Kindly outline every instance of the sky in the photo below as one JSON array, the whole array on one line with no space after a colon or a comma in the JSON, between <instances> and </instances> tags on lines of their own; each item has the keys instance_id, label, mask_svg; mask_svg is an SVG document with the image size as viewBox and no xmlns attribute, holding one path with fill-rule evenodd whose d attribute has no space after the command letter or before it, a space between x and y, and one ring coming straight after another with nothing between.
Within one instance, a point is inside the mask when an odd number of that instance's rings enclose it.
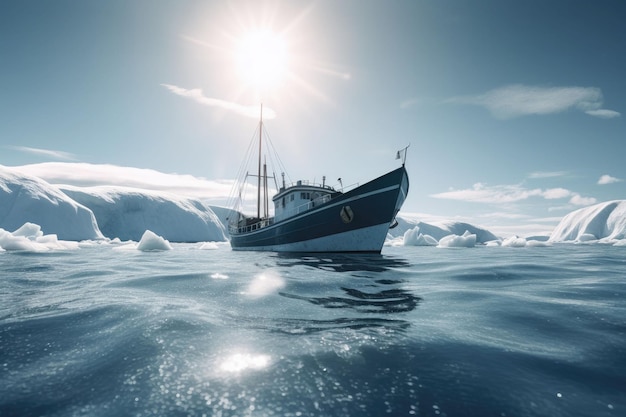
<instances>
[{"instance_id":1,"label":"sky","mask_svg":"<svg viewBox=\"0 0 626 417\"><path fill-rule=\"evenodd\" d=\"M599 202L626 198L626 24L626 3L619 0L436 1L432 0L204 1L179 0L39 1L0 1L0 165L20 167L51 182L85 185L110 184L177 190L221 202L236 177L258 125L259 107L263 103L264 126L290 181L302 179L336 185L362 184L398 166L396 151L409 145L406 162L411 187L402 212L425 221L447 220L466 221L505 236L549 233L566 213Z\"/></svg>"}]
</instances>

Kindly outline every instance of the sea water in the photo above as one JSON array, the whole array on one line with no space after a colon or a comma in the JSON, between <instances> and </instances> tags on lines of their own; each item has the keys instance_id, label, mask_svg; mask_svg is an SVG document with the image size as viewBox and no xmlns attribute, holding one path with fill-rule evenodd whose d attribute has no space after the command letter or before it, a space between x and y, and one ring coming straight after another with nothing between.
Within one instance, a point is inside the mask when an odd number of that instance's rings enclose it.
<instances>
[{"instance_id":1,"label":"sea water","mask_svg":"<svg viewBox=\"0 0 626 417\"><path fill-rule=\"evenodd\" d=\"M44 253L0 252L0 416L550 416L626 416L626 251L624 247L572 245L530 248L483 247L454 249L427 247L385 247L381 255L291 255L231 251L228 246L207 246L215 250L201 250L199 245L175 244L173 250L162 252L122 250L114 245L94 245L75 250Z\"/></svg>"}]
</instances>

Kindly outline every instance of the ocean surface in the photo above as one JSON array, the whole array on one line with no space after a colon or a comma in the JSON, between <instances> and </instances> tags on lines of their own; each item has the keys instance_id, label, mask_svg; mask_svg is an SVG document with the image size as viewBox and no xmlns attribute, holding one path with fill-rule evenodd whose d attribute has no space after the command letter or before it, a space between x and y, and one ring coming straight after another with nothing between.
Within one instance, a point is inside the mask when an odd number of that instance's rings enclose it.
<instances>
[{"instance_id":1,"label":"ocean surface","mask_svg":"<svg viewBox=\"0 0 626 417\"><path fill-rule=\"evenodd\" d=\"M0 416L549 416L626 416L626 248L596 245L561 245L533 248L482 247L454 249L427 247L384 247L382 255L349 255L293 256L270 253L233 252L226 245L214 250L200 250L198 245L173 244L174 250L163 252L124 251L114 245L94 245L75 250L44 253L0 252Z\"/></svg>"}]
</instances>

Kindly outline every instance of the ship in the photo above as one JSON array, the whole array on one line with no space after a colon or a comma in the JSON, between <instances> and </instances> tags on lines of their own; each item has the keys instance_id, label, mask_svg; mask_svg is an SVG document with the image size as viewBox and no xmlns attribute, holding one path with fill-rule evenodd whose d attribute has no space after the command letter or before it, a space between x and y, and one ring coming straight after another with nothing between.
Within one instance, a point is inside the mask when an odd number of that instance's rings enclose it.
<instances>
[{"instance_id":1,"label":"ship","mask_svg":"<svg viewBox=\"0 0 626 417\"><path fill-rule=\"evenodd\" d=\"M276 178L267 174L267 164L261 161L263 138L262 106L258 138L258 162L257 177L257 190L256 215L246 215L235 209L228 222L231 249L238 251L267 251L297 253L381 253L389 229L397 225L396 217L408 195L409 179L405 165L408 146L396 153L396 159L401 159L401 166L359 186L346 191L327 185L324 178L321 184L300 180L287 186L283 173L281 183L272 198L274 209L271 216L269 209L268 179Z\"/></svg>"}]
</instances>

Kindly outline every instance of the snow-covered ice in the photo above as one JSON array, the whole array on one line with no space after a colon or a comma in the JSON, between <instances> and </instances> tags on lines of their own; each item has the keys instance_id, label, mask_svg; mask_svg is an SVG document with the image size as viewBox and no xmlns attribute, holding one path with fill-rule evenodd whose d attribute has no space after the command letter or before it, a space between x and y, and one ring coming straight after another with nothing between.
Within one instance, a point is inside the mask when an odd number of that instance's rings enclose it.
<instances>
[{"instance_id":1,"label":"snow-covered ice","mask_svg":"<svg viewBox=\"0 0 626 417\"><path fill-rule=\"evenodd\" d=\"M418 228L419 232L425 236L429 236L439 241L444 237L450 235L457 235L462 236L467 231L476 235L476 243L484 244L489 241L497 240L499 238L489 231L481 227L464 222L449 221L441 222L428 223L399 215L397 216L398 226L389 232L392 237L402 236L409 230Z\"/></svg>"},{"instance_id":2,"label":"snow-covered ice","mask_svg":"<svg viewBox=\"0 0 626 417\"><path fill-rule=\"evenodd\" d=\"M172 250L172 247L170 243L162 237L147 229L142 236L137 246L137 250L144 251L159 251Z\"/></svg>"},{"instance_id":3,"label":"snow-covered ice","mask_svg":"<svg viewBox=\"0 0 626 417\"><path fill-rule=\"evenodd\" d=\"M506 247L525 247L527 244L527 240L524 238L514 235L502 241L501 246Z\"/></svg>"},{"instance_id":4,"label":"snow-covered ice","mask_svg":"<svg viewBox=\"0 0 626 417\"><path fill-rule=\"evenodd\" d=\"M438 242L434 237L420 233L420 229L418 225L415 228L407 230L403 236L403 241L405 246L437 246Z\"/></svg>"},{"instance_id":5,"label":"snow-covered ice","mask_svg":"<svg viewBox=\"0 0 626 417\"><path fill-rule=\"evenodd\" d=\"M71 246L66 241L76 241L113 239L111 243L131 240L139 241L147 229L173 242L227 242L224 226L208 205L197 199L183 197L169 193L116 187L84 187L56 186L33 176L21 173L8 167L0 166L0 226L3 230L2 248L13 250L44 250L43 243L46 249L62 249ZM30 228L37 227L40 235L23 239L25 233L32 234L23 230L15 230L26 224Z\"/></svg>"},{"instance_id":6,"label":"snow-covered ice","mask_svg":"<svg viewBox=\"0 0 626 417\"><path fill-rule=\"evenodd\" d=\"M123 240L139 240L146 229L150 230L172 242L188 242L221 241L227 240L223 224L208 206L197 199L182 197L169 193L135 189L116 186L80 187L63 186L61 188L67 195L92 210L96 218L101 231L106 237L113 238L117 237Z\"/></svg>"},{"instance_id":7,"label":"snow-covered ice","mask_svg":"<svg viewBox=\"0 0 626 417\"><path fill-rule=\"evenodd\" d=\"M32 223L26 223L15 231L10 232L0 228L0 251L17 251L40 252L55 250L71 250L80 248L78 243L73 241L62 241L58 239L56 234L45 235L42 231L40 226Z\"/></svg>"},{"instance_id":8,"label":"snow-covered ice","mask_svg":"<svg viewBox=\"0 0 626 417\"><path fill-rule=\"evenodd\" d=\"M14 230L27 223L38 224L47 234L56 234L59 239L77 241L103 238L94 215L91 210L73 200L56 187L36 177L21 174L8 168L0 166L0 227L6 230Z\"/></svg>"},{"instance_id":9,"label":"snow-covered ice","mask_svg":"<svg viewBox=\"0 0 626 417\"><path fill-rule=\"evenodd\" d=\"M617 200L601 203L574 211L566 215L560 222L552 233L549 240L551 242L588 242L597 241L600 243L615 243L620 240L626 239L626 200Z\"/></svg>"},{"instance_id":10,"label":"snow-covered ice","mask_svg":"<svg viewBox=\"0 0 626 417\"><path fill-rule=\"evenodd\" d=\"M468 231L464 231L463 235L454 235L454 234L446 236L439 240L438 247L444 248L461 247L465 247L469 248L475 246L477 237L476 234L473 234Z\"/></svg>"}]
</instances>

